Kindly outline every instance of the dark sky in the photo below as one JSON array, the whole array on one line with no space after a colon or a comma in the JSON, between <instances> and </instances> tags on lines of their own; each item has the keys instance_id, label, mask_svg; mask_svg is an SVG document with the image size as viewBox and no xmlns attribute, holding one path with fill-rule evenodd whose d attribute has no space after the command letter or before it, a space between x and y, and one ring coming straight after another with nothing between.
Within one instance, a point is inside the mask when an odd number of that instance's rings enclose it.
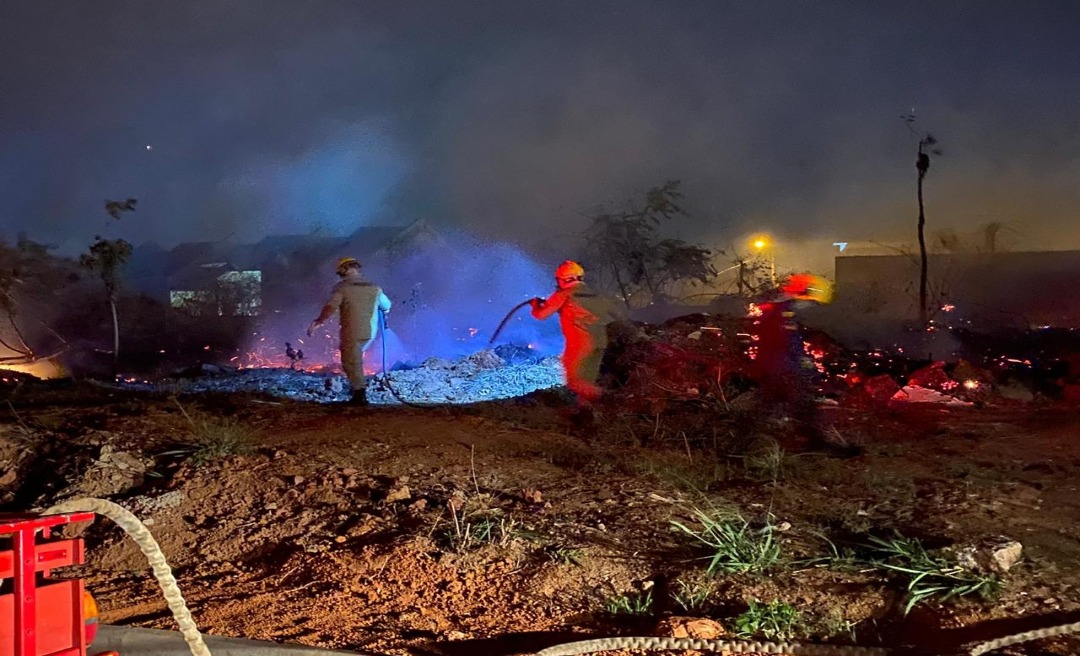
<instances>
[{"instance_id":1,"label":"dark sky","mask_svg":"<svg viewBox=\"0 0 1080 656\"><path fill-rule=\"evenodd\" d=\"M1026 246L1080 247L1080 3L1070 0L933 2L601 1L545 2L238 0L115 1L3 0L0 11L0 227L58 244L83 244L106 224L102 200L136 196L139 210L115 232L137 243L301 233L318 228L340 234L370 223L401 223L420 217L527 244L574 235L582 227L582 213L672 178L681 178L694 219L679 228L683 236L723 241L749 230L767 229L785 238L884 239L913 237L915 143L899 116L915 107L921 128L937 134L946 156L933 162L927 193L931 223L963 231L990 220L1010 222Z\"/></svg>"}]
</instances>

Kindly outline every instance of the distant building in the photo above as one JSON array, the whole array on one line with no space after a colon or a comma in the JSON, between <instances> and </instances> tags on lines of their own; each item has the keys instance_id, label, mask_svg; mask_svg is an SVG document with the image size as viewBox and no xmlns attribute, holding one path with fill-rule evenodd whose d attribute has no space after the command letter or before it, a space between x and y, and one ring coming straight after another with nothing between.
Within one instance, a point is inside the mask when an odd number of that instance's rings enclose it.
<instances>
[{"instance_id":1,"label":"distant building","mask_svg":"<svg viewBox=\"0 0 1080 656\"><path fill-rule=\"evenodd\" d=\"M129 284L140 293L194 315L235 317L280 313L302 302L306 305L316 304L323 299L312 299L312 294L321 295L330 288L336 259L347 255L359 258L367 271L384 271L391 267L396 257L417 251L448 248L440 235L423 220L404 226L382 226L361 228L349 236L293 235L269 236L254 244L240 244L228 242L193 242L181 244L168 251L153 243L136 249L127 270Z\"/></svg>"},{"instance_id":2,"label":"distant building","mask_svg":"<svg viewBox=\"0 0 1080 656\"><path fill-rule=\"evenodd\" d=\"M1040 327L1080 327L1080 251L1067 251L933 254L929 256L928 294L932 313L940 319L948 317L983 326ZM918 255L888 255L840 256L835 258L836 303L857 315L878 315L891 318L914 318L917 314L920 261Z\"/></svg>"}]
</instances>

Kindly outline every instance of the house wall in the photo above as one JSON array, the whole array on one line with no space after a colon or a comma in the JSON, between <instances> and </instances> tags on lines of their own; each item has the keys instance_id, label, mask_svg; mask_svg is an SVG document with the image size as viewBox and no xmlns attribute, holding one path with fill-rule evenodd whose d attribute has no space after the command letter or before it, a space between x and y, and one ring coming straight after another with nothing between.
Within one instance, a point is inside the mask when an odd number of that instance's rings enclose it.
<instances>
[{"instance_id":1,"label":"house wall","mask_svg":"<svg viewBox=\"0 0 1080 656\"><path fill-rule=\"evenodd\" d=\"M929 284L931 307L956 306L949 318L956 317L980 325L1080 327L1080 251L1049 251L983 254L942 254L929 256ZM917 314L919 275L918 257L896 256L843 256L835 258L836 304L857 315L893 318L914 318Z\"/></svg>"}]
</instances>

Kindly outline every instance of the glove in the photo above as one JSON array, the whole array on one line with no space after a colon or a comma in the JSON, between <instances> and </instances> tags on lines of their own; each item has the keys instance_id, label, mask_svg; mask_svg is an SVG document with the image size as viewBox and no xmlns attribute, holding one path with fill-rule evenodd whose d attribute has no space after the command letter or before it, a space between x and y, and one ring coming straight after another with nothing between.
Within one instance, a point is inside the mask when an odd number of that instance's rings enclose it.
<instances>
[{"instance_id":1,"label":"glove","mask_svg":"<svg viewBox=\"0 0 1080 656\"><path fill-rule=\"evenodd\" d=\"M313 321L309 326L306 332L310 338L316 330L323 325L317 321Z\"/></svg>"},{"instance_id":2,"label":"glove","mask_svg":"<svg viewBox=\"0 0 1080 656\"><path fill-rule=\"evenodd\" d=\"M536 297L529 300L530 306L534 309L538 309L542 307L544 302L542 298Z\"/></svg>"}]
</instances>

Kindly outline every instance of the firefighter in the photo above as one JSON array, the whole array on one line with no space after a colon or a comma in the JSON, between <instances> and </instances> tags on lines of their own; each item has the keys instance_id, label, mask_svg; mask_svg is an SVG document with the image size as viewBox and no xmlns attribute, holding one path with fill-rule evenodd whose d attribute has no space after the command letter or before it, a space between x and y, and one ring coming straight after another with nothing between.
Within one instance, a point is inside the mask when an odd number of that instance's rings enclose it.
<instances>
[{"instance_id":1,"label":"firefighter","mask_svg":"<svg viewBox=\"0 0 1080 656\"><path fill-rule=\"evenodd\" d=\"M609 323L619 318L616 313L618 306L613 300L591 291L584 282L584 270L579 263L567 261L559 265L555 272L557 290L546 299L535 298L531 300L533 318L545 320L558 312L565 345L562 360L566 374L568 388L576 395L579 405L590 408L599 401L603 391L597 384L600 373L601 363L608 340L607 329Z\"/></svg>"},{"instance_id":2,"label":"firefighter","mask_svg":"<svg viewBox=\"0 0 1080 656\"><path fill-rule=\"evenodd\" d=\"M380 315L389 313L392 304L381 288L360 277L361 265L355 258L345 257L338 262L336 273L341 279L334 287L331 295L317 319L312 322L307 331L309 337L336 312L340 315L340 348L342 367L350 383L352 390L351 402L358 405L367 405L366 386L363 365L363 353L378 332Z\"/></svg>"},{"instance_id":3,"label":"firefighter","mask_svg":"<svg viewBox=\"0 0 1080 656\"><path fill-rule=\"evenodd\" d=\"M795 315L796 308L809 302L828 303L831 297L831 288L826 280L806 274L790 276L779 289L779 297L759 306L761 314L755 325L757 352L755 359L755 369L764 399L796 422L800 431L816 444L822 441L820 419L815 398L815 370L813 362L806 353Z\"/></svg>"}]
</instances>

